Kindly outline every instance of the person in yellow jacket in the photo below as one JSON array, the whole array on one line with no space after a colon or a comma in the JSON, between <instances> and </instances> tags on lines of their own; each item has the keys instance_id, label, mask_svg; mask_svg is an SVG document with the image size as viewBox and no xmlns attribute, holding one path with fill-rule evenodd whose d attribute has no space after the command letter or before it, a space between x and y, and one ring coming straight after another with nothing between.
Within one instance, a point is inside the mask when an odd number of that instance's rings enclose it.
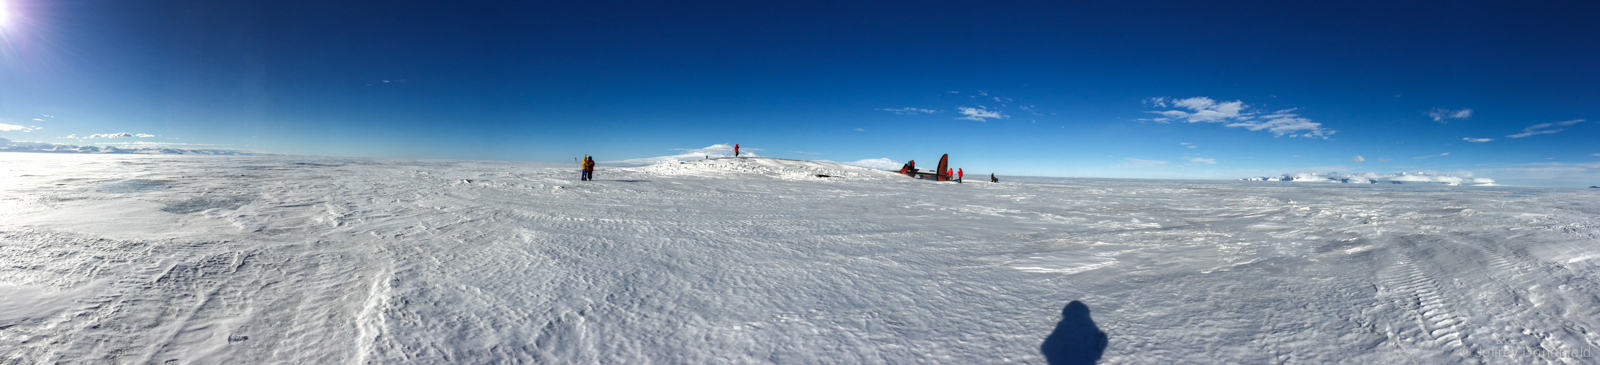
<instances>
[{"instance_id":1,"label":"person in yellow jacket","mask_svg":"<svg viewBox=\"0 0 1600 365\"><path fill-rule=\"evenodd\" d=\"M581 167L582 165L580 180L583 181L588 181L593 179L592 175L595 167L595 164L592 157L585 157L583 161Z\"/></svg>"}]
</instances>

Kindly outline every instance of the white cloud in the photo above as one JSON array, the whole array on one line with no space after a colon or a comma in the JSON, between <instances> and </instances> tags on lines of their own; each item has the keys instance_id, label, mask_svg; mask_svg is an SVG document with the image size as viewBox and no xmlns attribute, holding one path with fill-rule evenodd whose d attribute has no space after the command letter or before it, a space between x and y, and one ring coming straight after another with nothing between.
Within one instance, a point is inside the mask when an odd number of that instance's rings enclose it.
<instances>
[{"instance_id":1,"label":"white cloud","mask_svg":"<svg viewBox=\"0 0 1600 365\"><path fill-rule=\"evenodd\" d=\"M1590 156L1600 157L1600 153L1595 153Z\"/></svg>"},{"instance_id":2,"label":"white cloud","mask_svg":"<svg viewBox=\"0 0 1600 365\"><path fill-rule=\"evenodd\" d=\"M881 108L876 110L886 111L902 115L907 115L928 114L937 113L937 110L906 107L906 108L893 109Z\"/></svg>"},{"instance_id":3,"label":"white cloud","mask_svg":"<svg viewBox=\"0 0 1600 365\"><path fill-rule=\"evenodd\" d=\"M1140 167L1150 167L1166 165L1170 161L1147 160L1132 158L1124 158L1129 164Z\"/></svg>"},{"instance_id":4,"label":"white cloud","mask_svg":"<svg viewBox=\"0 0 1600 365\"><path fill-rule=\"evenodd\" d=\"M989 95L986 91L980 90L979 89L978 94L982 96L987 96Z\"/></svg>"},{"instance_id":5,"label":"white cloud","mask_svg":"<svg viewBox=\"0 0 1600 365\"><path fill-rule=\"evenodd\" d=\"M959 94L961 92L957 91L948 91L947 93L955 94Z\"/></svg>"},{"instance_id":6,"label":"white cloud","mask_svg":"<svg viewBox=\"0 0 1600 365\"><path fill-rule=\"evenodd\" d=\"M1450 153L1448 152L1447 152L1435 155L1430 155L1424 156L1414 157L1414 159L1424 159L1434 157L1448 156Z\"/></svg>"},{"instance_id":7,"label":"white cloud","mask_svg":"<svg viewBox=\"0 0 1600 365\"><path fill-rule=\"evenodd\" d=\"M1249 106L1240 101L1219 102L1207 97L1194 97L1183 99L1175 99L1164 97L1148 98L1143 102L1158 107L1172 106L1189 110L1174 110L1151 111L1147 113L1158 114L1163 117L1139 120L1167 123L1174 121L1182 121L1190 123L1224 123L1224 127L1238 127L1253 131L1267 130L1277 136L1301 137L1326 139L1337 131L1322 128L1320 124L1293 113L1294 109L1281 110L1265 115L1259 115L1248 111Z\"/></svg>"},{"instance_id":8,"label":"white cloud","mask_svg":"<svg viewBox=\"0 0 1600 365\"><path fill-rule=\"evenodd\" d=\"M1492 139L1488 138L1476 138L1464 137L1463 140L1470 142L1479 143L1492 141Z\"/></svg>"},{"instance_id":9,"label":"white cloud","mask_svg":"<svg viewBox=\"0 0 1600 365\"><path fill-rule=\"evenodd\" d=\"M38 121L44 121L44 119L38 118L34 118L31 120Z\"/></svg>"},{"instance_id":10,"label":"white cloud","mask_svg":"<svg viewBox=\"0 0 1600 365\"><path fill-rule=\"evenodd\" d=\"M1358 155L1352 158L1351 157L1351 161L1356 162L1361 162L1365 161L1365 158L1362 156Z\"/></svg>"},{"instance_id":11,"label":"white cloud","mask_svg":"<svg viewBox=\"0 0 1600 365\"><path fill-rule=\"evenodd\" d=\"M1587 121L1583 119L1574 120L1550 123L1542 123L1525 128L1522 133L1506 136L1509 138L1521 138L1535 135L1556 133L1565 130L1563 129L1545 129L1547 128L1559 126L1569 126Z\"/></svg>"},{"instance_id":12,"label":"white cloud","mask_svg":"<svg viewBox=\"0 0 1600 365\"><path fill-rule=\"evenodd\" d=\"M1205 164L1216 164L1216 160L1213 158L1188 157L1187 157L1186 159L1192 163Z\"/></svg>"},{"instance_id":13,"label":"white cloud","mask_svg":"<svg viewBox=\"0 0 1600 365\"><path fill-rule=\"evenodd\" d=\"M0 123L0 131L18 131L29 132L34 128L29 128L23 126Z\"/></svg>"},{"instance_id":14,"label":"white cloud","mask_svg":"<svg viewBox=\"0 0 1600 365\"><path fill-rule=\"evenodd\" d=\"M1471 117L1473 110L1468 108L1457 110L1453 110L1442 108L1434 108L1427 113L1435 122L1447 123L1449 119L1466 119Z\"/></svg>"},{"instance_id":15,"label":"white cloud","mask_svg":"<svg viewBox=\"0 0 1600 365\"><path fill-rule=\"evenodd\" d=\"M979 121L983 123L987 119L1002 119L1009 118L1009 116L1004 115L999 111L991 111L981 107L980 108L960 107L958 108L961 114L965 115L965 117L957 118L955 119Z\"/></svg>"},{"instance_id":16,"label":"white cloud","mask_svg":"<svg viewBox=\"0 0 1600 365\"><path fill-rule=\"evenodd\" d=\"M861 128L856 128L852 130L856 131L865 131L865 129Z\"/></svg>"},{"instance_id":17,"label":"white cloud","mask_svg":"<svg viewBox=\"0 0 1600 365\"><path fill-rule=\"evenodd\" d=\"M155 135L140 133L142 134L137 134L136 137L143 138L155 137Z\"/></svg>"}]
</instances>

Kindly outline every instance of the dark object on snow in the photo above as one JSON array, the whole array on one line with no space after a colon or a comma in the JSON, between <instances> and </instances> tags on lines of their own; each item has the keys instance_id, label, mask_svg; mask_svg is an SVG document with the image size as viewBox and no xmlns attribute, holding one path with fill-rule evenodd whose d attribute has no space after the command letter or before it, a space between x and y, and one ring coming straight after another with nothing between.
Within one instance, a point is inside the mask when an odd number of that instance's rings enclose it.
<instances>
[{"instance_id":1,"label":"dark object on snow","mask_svg":"<svg viewBox=\"0 0 1600 365\"><path fill-rule=\"evenodd\" d=\"M998 183L999 181L999 180L992 172L991 175L991 182L994 183Z\"/></svg>"},{"instance_id":2,"label":"dark object on snow","mask_svg":"<svg viewBox=\"0 0 1600 365\"><path fill-rule=\"evenodd\" d=\"M941 158L936 170L929 172L923 172L915 168L914 161L909 162L898 172L918 179L932 179L936 181L950 181L954 178L950 175L955 171L948 168L948 154L944 154Z\"/></svg>"},{"instance_id":3,"label":"dark object on snow","mask_svg":"<svg viewBox=\"0 0 1600 365\"><path fill-rule=\"evenodd\" d=\"M944 154L941 158L938 164L936 172L936 181L949 181L951 177L950 174L951 172L948 167L948 154Z\"/></svg>"},{"instance_id":4,"label":"dark object on snow","mask_svg":"<svg viewBox=\"0 0 1600 365\"><path fill-rule=\"evenodd\" d=\"M1101 358L1108 343L1108 336L1096 326L1091 317L1089 308L1079 301L1072 301L1063 309L1062 317L1054 331L1046 338L1040 349L1050 365L1079 364L1094 364Z\"/></svg>"},{"instance_id":5,"label":"dark object on snow","mask_svg":"<svg viewBox=\"0 0 1600 365\"><path fill-rule=\"evenodd\" d=\"M815 177L824 178L828 178L833 176L822 174L816 174Z\"/></svg>"},{"instance_id":6,"label":"dark object on snow","mask_svg":"<svg viewBox=\"0 0 1600 365\"><path fill-rule=\"evenodd\" d=\"M1588 188L1600 188L1600 186L1591 186Z\"/></svg>"}]
</instances>

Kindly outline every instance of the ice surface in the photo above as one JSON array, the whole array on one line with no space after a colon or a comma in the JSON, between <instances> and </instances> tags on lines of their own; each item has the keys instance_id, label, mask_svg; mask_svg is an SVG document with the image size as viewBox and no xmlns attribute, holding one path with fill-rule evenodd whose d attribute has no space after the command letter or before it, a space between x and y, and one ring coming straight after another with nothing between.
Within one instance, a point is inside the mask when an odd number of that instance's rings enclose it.
<instances>
[{"instance_id":1,"label":"ice surface","mask_svg":"<svg viewBox=\"0 0 1600 365\"><path fill-rule=\"evenodd\" d=\"M678 160L627 169L601 164L596 181L578 182L576 164L318 158L0 153L0 339L0 363L73 363L1045 363L1046 358L1101 358L1101 363L1596 363L1600 353L1600 191L1585 189L1368 184L1266 184L1261 182L1079 179L1004 177L1004 183L937 183L834 163L753 158Z\"/></svg>"}]
</instances>

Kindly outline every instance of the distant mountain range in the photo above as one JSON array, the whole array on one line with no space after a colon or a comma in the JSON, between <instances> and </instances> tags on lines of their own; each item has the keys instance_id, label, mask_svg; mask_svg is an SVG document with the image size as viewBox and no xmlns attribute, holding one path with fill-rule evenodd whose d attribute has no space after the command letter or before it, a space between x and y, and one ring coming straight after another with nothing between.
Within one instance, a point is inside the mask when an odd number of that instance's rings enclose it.
<instances>
[{"instance_id":1,"label":"distant mountain range","mask_svg":"<svg viewBox=\"0 0 1600 365\"><path fill-rule=\"evenodd\" d=\"M1392 174L1358 173L1338 173L1291 173L1276 177L1255 177L1239 179L1247 181L1284 181L1378 184L1431 184L1489 186L1494 185L1494 179L1475 177L1462 177L1418 172L1414 173L1405 172Z\"/></svg>"},{"instance_id":2,"label":"distant mountain range","mask_svg":"<svg viewBox=\"0 0 1600 365\"><path fill-rule=\"evenodd\" d=\"M0 152L27 152L50 153L86 153L109 154L173 154L196 155L272 155L268 154L246 152L224 149L184 149L165 147L148 147L82 146L63 144L13 141L0 137Z\"/></svg>"}]
</instances>

